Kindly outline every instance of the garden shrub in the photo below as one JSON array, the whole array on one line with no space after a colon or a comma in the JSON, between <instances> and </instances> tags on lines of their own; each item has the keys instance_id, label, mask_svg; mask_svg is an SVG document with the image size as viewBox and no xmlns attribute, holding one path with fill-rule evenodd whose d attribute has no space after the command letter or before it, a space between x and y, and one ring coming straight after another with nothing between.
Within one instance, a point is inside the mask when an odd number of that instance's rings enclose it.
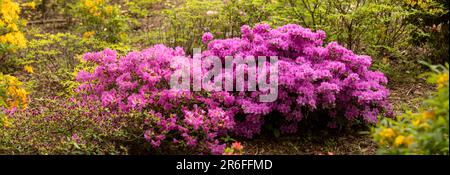
<instances>
[{"instance_id":1,"label":"garden shrub","mask_svg":"<svg viewBox=\"0 0 450 175\"><path fill-rule=\"evenodd\" d=\"M117 5L111 5L112 3L108 0L81 0L72 4L72 8L70 14L74 17L76 21L79 25L78 29L84 37L95 37L104 41L112 43L116 43L125 40L127 37L126 31L128 30L128 19L121 11L120 7Z\"/></svg>"},{"instance_id":2,"label":"garden shrub","mask_svg":"<svg viewBox=\"0 0 450 175\"><path fill-rule=\"evenodd\" d=\"M329 36L328 41L336 41L358 54L367 54L377 58L387 57L400 58L405 56L401 51L407 47L410 36L409 34L416 29L414 23L410 23L405 19L414 13L406 8L402 1L394 0L366 0L362 1L344 0L337 1L333 0L281 0L273 4L275 9L272 19L274 24L296 23L309 28L325 30Z\"/></svg>"},{"instance_id":3,"label":"garden shrub","mask_svg":"<svg viewBox=\"0 0 450 175\"><path fill-rule=\"evenodd\" d=\"M207 55L216 55L222 58L227 55L238 55L243 57L252 55L259 56L277 55L279 59L279 92L278 100L273 103L260 103L254 98L256 91L245 95L239 94L236 98L237 104L242 108L245 115L251 115L244 122L238 123L236 130L244 136L251 137L254 133L258 133L264 121L264 115L274 112L281 113L285 120L281 127L282 131L287 133L296 132L297 128L297 123L301 121L303 117L308 117L308 113L322 111L331 116L329 123L331 127L351 121L359 120L368 123L376 123L378 114L391 115L391 107L387 100L389 92L384 86L387 82L387 78L380 72L369 71L372 59L368 56L360 56L334 42L322 47L325 35L323 31L314 32L296 25L286 25L273 30L267 25L256 25L253 30L246 26L242 26L242 38L237 38L211 41L208 45L208 50L203 53Z\"/></svg>"},{"instance_id":4,"label":"garden shrub","mask_svg":"<svg viewBox=\"0 0 450 175\"><path fill-rule=\"evenodd\" d=\"M20 8L19 4L13 1L9 0L0 0L0 130L10 126L10 122L4 111L9 110L14 110L17 108L26 108L28 102L27 99L27 92L23 87L21 82L14 76L8 75L3 74L3 69L4 65L8 58L8 52L15 51L20 48L25 48L27 43L26 39L20 28L25 25L25 20L20 19Z\"/></svg>"},{"instance_id":5,"label":"garden shrub","mask_svg":"<svg viewBox=\"0 0 450 175\"><path fill-rule=\"evenodd\" d=\"M8 111L8 117L9 127L4 129L0 129L0 152L3 154L69 154L128 154L132 145L139 144L139 140L127 131L120 128L132 128L132 122L123 123L116 114L106 113L106 110L95 103L88 103L75 100L75 98L48 98L36 98L30 103L30 107L24 110ZM130 117L130 115L123 114L121 118Z\"/></svg>"},{"instance_id":6,"label":"garden shrub","mask_svg":"<svg viewBox=\"0 0 450 175\"><path fill-rule=\"evenodd\" d=\"M415 52L412 54L414 55L422 60L437 64L444 64L448 58L449 51L449 47L448 42L441 42L449 37L449 25L448 20L449 2L445 0L404 0L406 6L414 13L407 18L408 22L418 26L416 31L415 29L411 34L411 44L421 47L422 49Z\"/></svg>"},{"instance_id":7,"label":"garden shrub","mask_svg":"<svg viewBox=\"0 0 450 175\"><path fill-rule=\"evenodd\" d=\"M413 112L409 111L402 115L394 119L384 118L380 122L375 129L374 127L373 134L374 139L379 145L379 153L384 154L423 154L427 155L432 154L449 154L449 78L448 63L447 67L439 66L432 66L434 72L429 74L429 82L437 85L437 91L428 99L424 100L424 106L417 112Z\"/></svg>"},{"instance_id":8,"label":"garden shrub","mask_svg":"<svg viewBox=\"0 0 450 175\"><path fill-rule=\"evenodd\" d=\"M223 38L240 37L240 30L241 26L246 25L252 26L259 23L272 21L272 13L270 12L273 8L270 0L231 0L229 1L225 1L223 8L219 11L219 15L221 19L223 27L222 35L217 35L221 33L214 31L218 38Z\"/></svg>"},{"instance_id":9,"label":"garden shrub","mask_svg":"<svg viewBox=\"0 0 450 175\"><path fill-rule=\"evenodd\" d=\"M16 77L9 75L4 75L4 74L0 72L0 130L2 130L2 127L8 127L10 126L10 122L8 118L5 113L5 111L8 111L15 110L18 108L26 108L28 104L27 98L27 94L26 90L22 87L22 82L19 81Z\"/></svg>"},{"instance_id":10,"label":"garden shrub","mask_svg":"<svg viewBox=\"0 0 450 175\"><path fill-rule=\"evenodd\" d=\"M261 0L241 0L219 1L185 0L181 1L167 1L160 6L162 15L153 15L149 37L144 42L152 44L161 43L172 47L181 46L191 53L192 48L201 46L198 33L210 32L215 34L217 38L225 38L238 37L240 33L240 26L245 25L253 26L260 23L267 23L273 26L280 26L291 23L300 25L315 30L320 29L327 32L328 37L324 42L336 41L356 53L371 55L377 63L382 59L405 64L405 62L418 60L415 53L416 47L411 47L411 44L418 43L417 38L429 38L442 37L447 35L435 35L429 30L423 31L433 26L421 24L425 21L437 21L435 20L427 20L429 15L433 15L437 19L445 19L448 10L439 6L433 1L427 1L428 6L433 7L429 14L429 9L416 9L408 7L411 2L394 0L368 0L362 1L344 0L340 1L330 0L281 0L277 1ZM433 44L438 48L447 48L443 42ZM441 22L443 26L440 33L445 33L445 22ZM415 37L415 33L421 33L423 37ZM445 49L440 49L439 53L445 53ZM432 46L427 49L433 50ZM435 26L439 26L438 22Z\"/></svg>"},{"instance_id":11,"label":"garden shrub","mask_svg":"<svg viewBox=\"0 0 450 175\"><path fill-rule=\"evenodd\" d=\"M0 61L4 61L4 53L8 51L15 50L18 48L22 48L26 47L26 39L24 35L21 30L21 27L25 25L26 21L22 20L20 17L20 8L19 4L11 0L1 0L0 3L0 57Z\"/></svg>"},{"instance_id":12,"label":"garden shrub","mask_svg":"<svg viewBox=\"0 0 450 175\"><path fill-rule=\"evenodd\" d=\"M154 15L154 11L153 10L157 8L163 1L161 0L136 0L128 1L130 0L125 0L125 5L127 9L127 12L129 15L133 20L137 20L141 18L145 18L151 16L149 15Z\"/></svg>"},{"instance_id":13,"label":"garden shrub","mask_svg":"<svg viewBox=\"0 0 450 175\"><path fill-rule=\"evenodd\" d=\"M387 99L390 92L384 86L388 80L382 73L369 70L371 63L371 57L357 55L334 42L323 47L324 31L315 32L297 25L286 25L272 30L269 25L261 24L252 28L243 25L241 38L218 40L211 40L212 36L209 32L202 38L208 45L207 49L202 53L202 57L214 55L224 59L225 56L279 56L279 97L274 103L259 103L257 96L266 92L234 92L176 91L169 89L170 76L173 70L170 66L170 62L175 56L188 57L182 48L169 48L163 45L157 45L139 52L131 52L119 58L116 52L108 49L101 52L84 54L84 60L98 65L93 71L80 70L77 79L81 84L76 91L83 95L83 101L100 102L112 112L124 112L133 111L141 112L141 117L145 124L143 128L144 137L156 148L165 143L179 144L199 148L202 152L223 153L226 145L219 142L219 138L232 133L249 138L259 133L266 117L270 114L278 113L278 118L283 119L281 130L285 133L296 133L298 124L304 118L312 117L311 113L323 113L327 115L314 117L325 117L330 116L328 126L333 127L359 122L370 124L376 123L378 115L391 116L391 107Z\"/></svg>"},{"instance_id":14,"label":"garden shrub","mask_svg":"<svg viewBox=\"0 0 450 175\"><path fill-rule=\"evenodd\" d=\"M171 47L180 46L184 47L187 53L191 53L192 48L202 47L202 43L200 39L202 33L209 32L214 33L217 38L228 38L240 36L240 27L245 24L253 25L267 20L270 16L268 10L270 2L266 0L237 0L223 1L215 0L211 1L199 0L185 0L181 1L166 1L161 6L160 15L154 15L153 21L158 25L154 26L149 32L151 36L149 40L153 42L143 41L151 44L160 43Z\"/></svg>"},{"instance_id":15,"label":"garden shrub","mask_svg":"<svg viewBox=\"0 0 450 175\"><path fill-rule=\"evenodd\" d=\"M14 55L12 61L9 65L15 65L15 67L31 66L34 73L24 77L31 89L34 97L40 97L46 95L54 96L67 95L71 95L72 88L76 86L73 73L78 67L82 66L81 59L82 54L90 50L102 50L105 48L113 48L121 52L129 51L129 47L122 44L112 44L93 38L84 38L68 33L44 34L39 34L35 31L30 31L30 38L28 46L26 49L22 49L21 52Z\"/></svg>"},{"instance_id":16,"label":"garden shrub","mask_svg":"<svg viewBox=\"0 0 450 175\"><path fill-rule=\"evenodd\" d=\"M233 124L232 116L229 111L226 111L216 104L212 103L204 103L210 100L197 93L178 91L171 91L169 88L170 73L171 75L170 60L175 56L184 56L184 51L180 48L174 49L168 48L162 45L157 45L141 52L131 52L119 59L116 52L111 50L106 50L102 52L92 53L88 53L83 56L85 60L99 64L91 74L83 70L78 73L77 80L82 83L77 90L79 93L84 94L84 101L97 101L102 103L106 107L113 112L129 112L137 111L144 123L143 130L144 138L150 142L155 148L167 142L178 145L198 148L200 152L208 151L214 153L222 153L226 146L219 143L218 138L232 128ZM216 98L224 98L221 95Z\"/></svg>"},{"instance_id":17,"label":"garden shrub","mask_svg":"<svg viewBox=\"0 0 450 175\"><path fill-rule=\"evenodd\" d=\"M201 40L200 40L202 33L210 31L221 31L223 25L221 25L222 21L219 15L219 10L223 8L223 2L216 0L211 1L197 0L185 0L182 5L172 2L166 2L168 7L168 8L161 11L163 19L160 22L159 30L161 31L158 37L162 37L163 44L173 47L178 46L183 46L188 53L194 48L200 47L202 44Z\"/></svg>"}]
</instances>

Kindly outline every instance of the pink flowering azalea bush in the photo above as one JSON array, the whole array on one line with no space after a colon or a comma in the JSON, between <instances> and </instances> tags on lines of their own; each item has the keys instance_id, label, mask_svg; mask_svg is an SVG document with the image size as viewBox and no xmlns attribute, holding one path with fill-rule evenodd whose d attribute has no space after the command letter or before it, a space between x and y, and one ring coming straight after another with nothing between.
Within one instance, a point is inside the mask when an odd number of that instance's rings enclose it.
<instances>
[{"instance_id":1,"label":"pink flowering azalea bush","mask_svg":"<svg viewBox=\"0 0 450 175\"><path fill-rule=\"evenodd\" d=\"M273 30L269 25L262 24L254 27L243 26L241 38L214 40L212 33L206 33L201 39L209 47L200 55L204 58L213 55L223 59L227 56L278 56L279 78L278 97L276 101L268 103L259 102L258 95L264 92L190 91L181 91L171 90L169 84L171 75L174 71L169 62L176 57L192 58L185 54L182 48L169 48L163 45L156 45L140 52L131 52L120 58L114 50L85 54L83 59L97 65L93 72L80 71L76 78L81 84L76 91L82 95L84 101L95 101L100 103L112 113L132 113L142 114L142 136L155 148L168 143L199 149L206 153L222 154L227 146L219 141L221 137L232 134L250 138L259 133L268 116L275 117L281 121L279 127L283 133L295 133L299 123L313 113L326 114L329 118L328 125L332 127L357 121L368 123L376 123L378 115L389 116L391 112L391 107L388 101L389 90L384 86L388 81L382 73L369 70L372 59L368 56L360 56L334 42L324 46L325 33L321 31L314 32L297 25L286 25Z\"/></svg>"},{"instance_id":2,"label":"pink flowering azalea bush","mask_svg":"<svg viewBox=\"0 0 450 175\"><path fill-rule=\"evenodd\" d=\"M241 122L236 123L235 132L243 136L250 137L260 132L261 126L264 122L264 116L273 112L279 113L284 120L280 128L282 132L289 133L296 132L298 124L307 114L319 111L327 113L331 118L328 125L333 128L338 124L359 120L368 123L376 123L378 115L391 116L392 110L388 100L389 90L383 85L387 84L387 79L382 73L369 70L372 59L368 56L360 56L334 42L322 46L326 34L322 31L313 32L298 25L286 25L276 29L271 29L269 25L262 24L256 26L252 29L248 26L242 26L242 37L229 39L211 41L208 45L208 49L202 54L206 55L216 55L222 58L228 55L249 56L279 56L279 91L278 100L272 103L259 103L255 97L256 92L236 96L236 102L247 117Z\"/></svg>"},{"instance_id":3,"label":"pink flowering azalea bush","mask_svg":"<svg viewBox=\"0 0 450 175\"><path fill-rule=\"evenodd\" d=\"M93 73L82 71L78 72L77 81L83 82L76 91L84 95L84 100L101 102L103 106L108 108L113 112L121 113L138 112L142 113L143 136L155 149L165 142L206 150L219 154L225 149L226 145L219 143L219 137L225 135L234 128L234 112L229 94L225 93L219 93L212 97L202 92L174 91L169 87L170 76L173 71L170 67L170 60L176 56L184 56L184 52L181 48L171 49L160 44L140 52L132 52L119 59L116 52L111 50L95 53L88 53L84 55L84 60L98 64ZM228 108L223 108L222 105L228 104Z\"/></svg>"}]
</instances>

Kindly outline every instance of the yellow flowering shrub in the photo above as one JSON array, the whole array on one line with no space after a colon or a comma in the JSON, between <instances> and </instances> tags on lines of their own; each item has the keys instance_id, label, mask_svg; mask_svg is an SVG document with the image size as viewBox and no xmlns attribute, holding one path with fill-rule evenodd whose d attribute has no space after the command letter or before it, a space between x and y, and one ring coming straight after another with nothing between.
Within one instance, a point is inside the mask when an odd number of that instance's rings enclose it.
<instances>
[{"instance_id":1,"label":"yellow flowering shrub","mask_svg":"<svg viewBox=\"0 0 450 175\"><path fill-rule=\"evenodd\" d=\"M431 66L434 72L425 74L429 77L428 81L437 85L437 91L434 95L425 101L424 105L418 112L414 113L409 111L404 114L393 119L386 118L382 119L378 125L373 130L373 137L379 146L379 153L384 154L449 154L449 76L448 63L447 66Z\"/></svg>"},{"instance_id":2,"label":"yellow flowering shrub","mask_svg":"<svg viewBox=\"0 0 450 175\"><path fill-rule=\"evenodd\" d=\"M75 18L80 19L80 23L78 29L81 33L83 38L88 38L95 37L104 40L108 42L115 43L123 40L128 37L124 34L128 27L128 19L121 11L120 6L112 4L109 0L81 0L73 4L71 13Z\"/></svg>"},{"instance_id":3,"label":"yellow flowering shrub","mask_svg":"<svg viewBox=\"0 0 450 175\"><path fill-rule=\"evenodd\" d=\"M6 115L2 112L2 108L11 109L16 107L19 108L26 108L27 106L27 91L23 88L22 87L22 82L19 81L16 77L8 75L4 75L0 72L0 127L8 127L10 124L10 122Z\"/></svg>"},{"instance_id":4,"label":"yellow flowering shrub","mask_svg":"<svg viewBox=\"0 0 450 175\"><path fill-rule=\"evenodd\" d=\"M26 39L24 35L20 30L20 27L25 25L27 21L20 19L19 13L20 15L20 8L19 4L11 0L0 0L0 53L5 53L3 52L14 50L17 48L22 48L26 47Z\"/></svg>"}]
</instances>

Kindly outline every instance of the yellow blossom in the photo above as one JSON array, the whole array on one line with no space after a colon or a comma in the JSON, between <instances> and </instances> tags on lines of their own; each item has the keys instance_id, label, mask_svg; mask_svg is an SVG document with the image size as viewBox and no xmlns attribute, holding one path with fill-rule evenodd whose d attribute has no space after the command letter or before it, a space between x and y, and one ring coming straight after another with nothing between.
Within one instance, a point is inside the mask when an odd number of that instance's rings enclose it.
<instances>
[{"instance_id":1,"label":"yellow blossom","mask_svg":"<svg viewBox=\"0 0 450 175\"><path fill-rule=\"evenodd\" d=\"M6 31L1 33L0 36L0 43L6 44L12 46L10 50L15 50L15 48L22 48L26 46L26 40L24 34L19 30L19 26L21 26L24 22L25 21L20 19L20 8L18 4L10 0L1 0L0 17L0 27L5 27Z\"/></svg>"},{"instance_id":2,"label":"yellow blossom","mask_svg":"<svg viewBox=\"0 0 450 175\"><path fill-rule=\"evenodd\" d=\"M422 118L425 120L434 119L435 118L435 114L434 111L426 111L422 113Z\"/></svg>"},{"instance_id":3,"label":"yellow blossom","mask_svg":"<svg viewBox=\"0 0 450 175\"><path fill-rule=\"evenodd\" d=\"M91 38L94 34L95 36L95 32L93 31L86 31L88 32L84 32L82 37L86 39L89 38Z\"/></svg>"},{"instance_id":4,"label":"yellow blossom","mask_svg":"<svg viewBox=\"0 0 450 175\"><path fill-rule=\"evenodd\" d=\"M84 4L83 2L84 6L85 6L89 8L93 7L95 5L93 1L91 0L84 0Z\"/></svg>"},{"instance_id":5,"label":"yellow blossom","mask_svg":"<svg viewBox=\"0 0 450 175\"><path fill-rule=\"evenodd\" d=\"M34 73L33 70L33 68L31 66L27 65L25 67L24 65L24 70L29 73Z\"/></svg>"},{"instance_id":6,"label":"yellow blossom","mask_svg":"<svg viewBox=\"0 0 450 175\"><path fill-rule=\"evenodd\" d=\"M0 74L0 84L5 85L7 86L4 86L0 87L0 88L4 88L5 96L0 96L0 101L6 102L6 106L5 107L10 109L15 107L19 107L26 108L27 106L27 98L28 92L27 94L26 90L21 87L22 84L16 77L8 75L4 75Z\"/></svg>"},{"instance_id":7,"label":"yellow blossom","mask_svg":"<svg viewBox=\"0 0 450 175\"><path fill-rule=\"evenodd\" d=\"M11 32L13 33L9 33L0 36L0 42L5 43L12 44L10 45L16 46L20 48L22 48L26 47L26 40L23 34L24 33L18 32Z\"/></svg>"},{"instance_id":8,"label":"yellow blossom","mask_svg":"<svg viewBox=\"0 0 450 175\"><path fill-rule=\"evenodd\" d=\"M16 3L10 0L2 0L2 2L0 12L2 14L4 22L7 23L11 23L16 21L19 17L18 15L20 11L19 5Z\"/></svg>"},{"instance_id":9,"label":"yellow blossom","mask_svg":"<svg viewBox=\"0 0 450 175\"><path fill-rule=\"evenodd\" d=\"M109 4L106 8L106 13L110 15L111 15L113 11L113 7L110 5Z\"/></svg>"},{"instance_id":10,"label":"yellow blossom","mask_svg":"<svg viewBox=\"0 0 450 175\"><path fill-rule=\"evenodd\" d=\"M415 119L417 120L413 120L412 123L414 127L416 127L420 126L421 122L421 120L419 119Z\"/></svg>"},{"instance_id":11,"label":"yellow blossom","mask_svg":"<svg viewBox=\"0 0 450 175\"><path fill-rule=\"evenodd\" d=\"M394 142L394 146L398 146L397 147L403 144L405 140L405 137L401 135L397 136Z\"/></svg>"},{"instance_id":12,"label":"yellow blossom","mask_svg":"<svg viewBox=\"0 0 450 175\"><path fill-rule=\"evenodd\" d=\"M395 136L395 131L391 128L387 128L383 129L380 133L380 136L384 138L391 138Z\"/></svg>"},{"instance_id":13,"label":"yellow blossom","mask_svg":"<svg viewBox=\"0 0 450 175\"><path fill-rule=\"evenodd\" d=\"M442 88L443 87L447 84L448 84L449 80L449 74L447 73L443 74L440 74L438 77L437 82L438 88Z\"/></svg>"},{"instance_id":14,"label":"yellow blossom","mask_svg":"<svg viewBox=\"0 0 450 175\"><path fill-rule=\"evenodd\" d=\"M10 24L6 27L11 31L18 31L19 30L17 24L13 23Z\"/></svg>"}]
</instances>

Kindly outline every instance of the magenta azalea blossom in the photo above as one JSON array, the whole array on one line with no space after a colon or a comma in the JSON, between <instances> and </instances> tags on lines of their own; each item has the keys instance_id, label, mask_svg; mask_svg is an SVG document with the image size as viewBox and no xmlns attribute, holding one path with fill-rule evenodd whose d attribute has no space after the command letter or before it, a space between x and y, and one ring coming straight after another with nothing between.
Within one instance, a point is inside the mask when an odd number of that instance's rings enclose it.
<instances>
[{"instance_id":1,"label":"magenta azalea blossom","mask_svg":"<svg viewBox=\"0 0 450 175\"><path fill-rule=\"evenodd\" d=\"M202 37L202 42L206 44L207 43L212 40L214 39L212 38L214 38L212 33L208 32L206 33L204 33Z\"/></svg>"}]
</instances>

